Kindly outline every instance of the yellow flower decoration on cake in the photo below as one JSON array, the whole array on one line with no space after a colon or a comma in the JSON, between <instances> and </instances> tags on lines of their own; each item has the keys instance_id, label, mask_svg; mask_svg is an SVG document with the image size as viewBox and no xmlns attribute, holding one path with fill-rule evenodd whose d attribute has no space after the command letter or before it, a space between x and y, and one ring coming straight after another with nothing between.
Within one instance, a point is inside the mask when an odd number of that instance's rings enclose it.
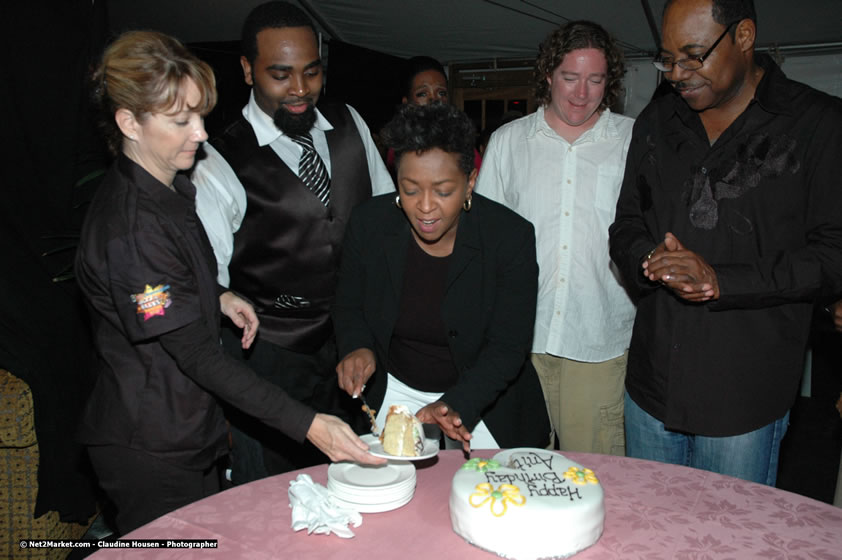
<instances>
[{"instance_id":1,"label":"yellow flower decoration on cake","mask_svg":"<svg viewBox=\"0 0 842 560\"><path fill-rule=\"evenodd\" d=\"M580 469L576 467L571 467L564 473L564 477L576 484L582 485L589 484L598 484L599 481L594 472L589 468Z\"/></svg>"},{"instance_id":2,"label":"yellow flower decoration on cake","mask_svg":"<svg viewBox=\"0 0 842 560\"><path fill-rule=\"evenodd\" d=\"M476 486L477 491L469 496L469 503L476 508L483 506L486 502L491 501L490 508L493 515L497 517L501 517L506 513L508 505L521 506L526 503L526 498L520 494L519 487L509 484L502 484L495 490L493 486L489 483L481 483ZM475 498L482 500L475 504Z\"/></svg>"}]
</instances>

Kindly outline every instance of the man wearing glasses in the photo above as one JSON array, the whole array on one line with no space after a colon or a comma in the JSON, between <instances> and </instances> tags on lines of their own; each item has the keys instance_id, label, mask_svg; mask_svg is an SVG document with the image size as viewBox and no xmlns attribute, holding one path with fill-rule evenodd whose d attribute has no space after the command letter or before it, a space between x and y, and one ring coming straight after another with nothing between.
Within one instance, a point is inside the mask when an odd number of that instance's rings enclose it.
<instances>
[{"instance_id":1,"label":"man wearing glasses","mask_svg":"<svg viewBox=\"0 0 842 560\"><path fill-rule=\"evenodd\" d=\"M652 101L636 121L610 239L611 256L640 296L627 367L625 412L627 455L702 468L770 485L775 483L780 445L801 378L813 302L838 299L842 285L842 101L787 79L769 56L755 54L756 16L752 0L669 0L664 11L662 48L654 62L674 90Z\"/></svg>"}]
</instances>

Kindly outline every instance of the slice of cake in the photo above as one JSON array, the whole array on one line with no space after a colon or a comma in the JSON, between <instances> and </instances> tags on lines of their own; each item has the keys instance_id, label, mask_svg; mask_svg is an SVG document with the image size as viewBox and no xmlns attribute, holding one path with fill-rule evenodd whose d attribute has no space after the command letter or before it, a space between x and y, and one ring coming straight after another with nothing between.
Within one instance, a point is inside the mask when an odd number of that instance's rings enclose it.
<instances>
[{"instance_id":1,"label":"slice of cake","mask_svg":"<svg viewBox=\"0 0 842 560\"><path fill-rule=\"evenodd\" d=\"M387 414L383 431L380 437L385 452L392 455L410 457L421 455L425 441L422 423L410 411L405 405L391 405Z\"/></svg>"}]
</instances>

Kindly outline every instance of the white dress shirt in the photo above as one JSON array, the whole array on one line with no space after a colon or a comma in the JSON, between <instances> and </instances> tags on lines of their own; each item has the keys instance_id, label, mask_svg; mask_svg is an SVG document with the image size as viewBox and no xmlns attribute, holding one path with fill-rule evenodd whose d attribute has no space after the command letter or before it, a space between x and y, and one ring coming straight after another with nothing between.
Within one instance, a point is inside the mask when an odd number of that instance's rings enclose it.
<instances>
[{"instance_id":1,"label":"white dress shirt","mask_svg":"<svg viewBox=\"0 0 842 560\"><path fill-rule=\"evenodd\" d=\"M228 268L233 252L233 236L240 226L246 211L247 202L244 188L233 170L217 150L209 143L204 143L207 156L198 162L191 178L196 188L196 211L203 224L215 254L218 266L218 282L227 288L230 280ZM248 103L243 109L243 116L252 126L260 146L270 145L282 161L297 175L302 148L279 130L269 115L259 108L252 92ZM365 149L373 195L395 191L394 185L365 122L355 109L346 105L357 127ZM316 109L316 122L310 131L315 148L332 177L330 154L325 132L333 129L333 125Z\"/></svg>"},{"instance_id":2,"label":"white dress shirt","mask_svg":"<svg viewBox=\"0 0 842 560\"><path fill-rule=\"evenodd\" d=\"M571 144L556 133L545 121L543 107L536 112L506 125L493 133L483 159L477 185L478 192L507 206L532 222L535 227L539 277L539 286L533 351L585 362L601 362L620 356L628 348L636 309L619 281L620 277L609 256L608 229L613 220L634 120L605 110L593 127Z\"/></svg>"}]
</instances>

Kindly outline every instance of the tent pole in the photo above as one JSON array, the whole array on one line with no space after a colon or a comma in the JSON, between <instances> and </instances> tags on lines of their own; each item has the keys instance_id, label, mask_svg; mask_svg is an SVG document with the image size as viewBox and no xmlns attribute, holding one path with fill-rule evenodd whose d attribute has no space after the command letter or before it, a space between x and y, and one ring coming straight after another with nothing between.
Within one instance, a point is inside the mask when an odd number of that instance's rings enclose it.
<instances>
[{"instance_id":1,"label":"tent pole","mask_svg":"<svg viewBox=\"0 0 842 560\"><path fill-rule=\"evenodd\" d=\"M661 48L661 41L656 21L655 20L648 0L641 0L642 6L653 37L655 49L656 53Z\"/></svg>"}]
</instances>

